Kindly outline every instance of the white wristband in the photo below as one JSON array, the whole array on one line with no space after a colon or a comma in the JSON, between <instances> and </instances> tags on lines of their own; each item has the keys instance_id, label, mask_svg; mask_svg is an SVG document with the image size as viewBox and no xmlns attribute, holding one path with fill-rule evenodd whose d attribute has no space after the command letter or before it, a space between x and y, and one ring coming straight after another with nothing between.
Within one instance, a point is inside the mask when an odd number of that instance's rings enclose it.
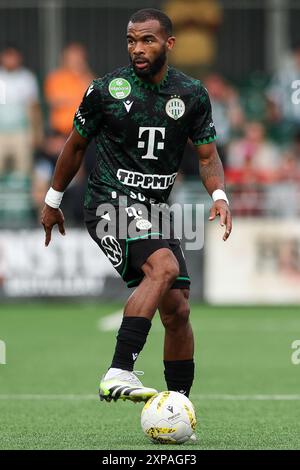
<instances>
[{"instance_id":1,"label":"white wristband","mask_svg":"<svg viewBox=\"0 0 300 470\"><path fill-rule=\"evenodd\" d=\"M61 192L54 190L51 186L47 193L45 199L45 203L49 206L56 209L59 208L61 202L63 197L64 192Z\"/></svg>"},{"instance_id":2,"label":"white wristband","mask_svg":"<svg viewBox=\"0 0 300 470\"><path fill-rule=\"evenodd\" d=\"M225 192L219 188L212 193L212 198L214 202L218 200L222 200L226 201L229 206L229 202Z\"/></svg>"}]
</instances>

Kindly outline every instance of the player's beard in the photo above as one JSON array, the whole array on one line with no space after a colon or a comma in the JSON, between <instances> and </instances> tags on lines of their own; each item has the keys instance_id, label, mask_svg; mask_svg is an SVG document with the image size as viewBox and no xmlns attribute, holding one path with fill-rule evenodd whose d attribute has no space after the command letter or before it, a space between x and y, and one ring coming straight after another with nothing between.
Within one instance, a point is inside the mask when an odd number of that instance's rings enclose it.
<instances>
[{"instance_id":1,"label":"player's beard","mask_svg":"<svg viewBox=\"0 0 300 470\"><path fill-rule=\"evenodd\" d=\"M166 49L167 48L163 47L160 53L152 63L148 62L149 63L149 67L147 69L143 70L138 69L135 65L133 60L130 56L130 60L135 72L135 74L141 78L148 79L150 79L158 73L159 73L162 68L165 64L167 59Z\"/></svg>"}]
</instances>

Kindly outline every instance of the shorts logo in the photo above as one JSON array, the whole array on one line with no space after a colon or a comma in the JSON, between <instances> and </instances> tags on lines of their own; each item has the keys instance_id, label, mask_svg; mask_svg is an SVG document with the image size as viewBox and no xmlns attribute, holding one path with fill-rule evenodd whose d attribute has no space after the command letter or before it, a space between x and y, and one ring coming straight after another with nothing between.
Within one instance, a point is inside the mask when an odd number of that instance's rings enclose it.
<instances>
[{"instance_id":1,"label":"shorts logo","mask_svg":"<svg viewBox=\"0 0 300 470\"><path fill-rule=\"evenodd\" d=\"M168 116L175 120L177 120L184 115L185 111L185 104L181 98L177 97L173 97L166 103L166 107L165 109Z\"/></svg>"},{"instance_id":2,"label":"shorts logo","mask_svg":"<svg viewBox=\"0 0 300 470\"><path fill-rule=\"evenodd\" d=\"M138 219L136 223L136 227L141 230L147 230L151 228L152 226L151 222L145 219Z\"/></svg>"},{"instance_id":3,"label":"shorts logo","mask_svg":"<svg viewBox=\"0 0 300 470\"><path fill-rule=\"evenodd\" d=\"M131 86L129 82L125 79L121 78L116 78L109 83L109 92L112 97L121 100L119 99L124 99L128 97L130 95L131 91Z\"/></svg>"},{"instance_id":4,"label":"shorts logo","mask_svg":"<svg viewBox=\"0 0 300 470\"><path fill-rule=\"evenodd\" d=\"M114 267L116 267L120 265L122 261L122 250L120 245L118 241L112 236L108 235L104 237L103 237L101 241L101 244L104 250L107 257L111 262Z\"/></svg>"}]
</instances>

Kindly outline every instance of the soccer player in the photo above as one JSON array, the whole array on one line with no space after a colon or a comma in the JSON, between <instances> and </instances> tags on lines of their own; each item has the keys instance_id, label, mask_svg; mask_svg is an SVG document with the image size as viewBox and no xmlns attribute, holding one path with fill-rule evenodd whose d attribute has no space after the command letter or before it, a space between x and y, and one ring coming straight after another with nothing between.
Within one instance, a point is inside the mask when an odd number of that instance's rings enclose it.
<instances>
[{"instance_id":1,"label":"soccer player","mask_svg":"<svg viewBox=\"0 0 300 470\"><path fill-rule=\"evenodd\" d=\"M126 303L111 365L100 381L100 398L107 401L122 399L145 401L156 393L155 389L144 386L133 371L135 361L144 347L154 314L158 308L165 331L164 348L164 373L168 389L180 392L188 396L194 379L194 339L189 317L189 278L179 239L175 237L172 219L169 238L164 237L158 218L148 219L149 209L166 203L176 177L186 142L189 137L198 150L202 181L213 200L209 220L220 216L220 224L225 227L223 241L227 240L231 231L231 216L224 188L224 173L215 145L216 133L212 118L209 96L201 82L168 65L167 56L175 44L171 21L163 12L153 9L144 9L132 14L127 29L127 41L130 64L93 81L86 92L74 120L74 127L58 159L51 187L47 193L42 214L42 223L46 232L45 245L50 243L52 227L57 224L61 234L65 235L64 218L59 206L64 192L80 166L89 141L94 137L97 147L97 159L95 167L90 176L84 205L86 226L91 236L103 251L129 287L136 287ZM138 235L130 237L129 228L133 224ZM118 236L125 223L126 236Z\"/></svg>"}]
</instances>

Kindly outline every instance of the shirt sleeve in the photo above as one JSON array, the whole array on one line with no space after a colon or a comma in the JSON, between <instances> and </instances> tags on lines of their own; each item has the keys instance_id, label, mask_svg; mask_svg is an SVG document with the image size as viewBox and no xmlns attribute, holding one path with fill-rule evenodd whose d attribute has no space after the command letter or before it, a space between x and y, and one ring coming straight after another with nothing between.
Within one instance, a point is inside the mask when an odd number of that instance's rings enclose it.
<instances>
[{"instance_id":1,"label":"shirt sleeve","mask_svg":"<svg viewBox=\"0 0 300 470\"><path fill-rule=\"evenodd\" d=\"M211 143L216 140L217 137L214 123L212 117L212 111L210 99L206 88L201 85L198 90L198 94L196 104L196 108L194 118L189 136L195 146Z\"/></svg>"},{"instance_id":2,"label":"shirt sleeve","mask_svg":"<svg viewBox=\"0 0 300 470\"><path fill-rule=\"evenodd\" d=\"M77 130L81 136L87 139L92 139L99 130L99 127L101 124L103 114L102 111L102 104L101 93L94 80L86 91L81 103L78 109L75 114L74 119L74 125Z\"/></svg>"}]
</instances>

